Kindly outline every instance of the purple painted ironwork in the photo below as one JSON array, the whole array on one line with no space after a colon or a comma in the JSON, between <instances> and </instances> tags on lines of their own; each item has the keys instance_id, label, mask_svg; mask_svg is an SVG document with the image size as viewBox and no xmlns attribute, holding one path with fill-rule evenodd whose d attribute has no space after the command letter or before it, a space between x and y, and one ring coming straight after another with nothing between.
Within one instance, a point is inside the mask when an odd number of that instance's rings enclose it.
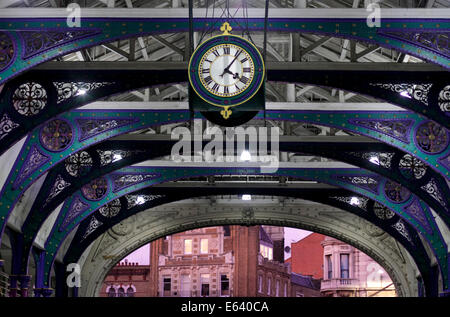
<instances>
[{"instance_id":1,"label":"purple painted ironwork","mask_svg":"<svg viewBox=\"0 0 450 317\"><path fill-rule=\"evenodd\" d=\"M62 224L60 228L60 232L61 231L69 224L80 214L89 208L89 205L82 201L80 197L78 195L72 202L67 212Z\"/></svg>"},{"instance_id":2,"label":"purple painted ironwork","mask_svg":"<svg viewBox=\"0 0 450 317\"><path fill-rule=\"evenodd\" d=\"M71 143L73 139L73 135L72 128L69 122L61 119L54 119L48 123L41 129L40 134L40 141L43 147L50 151L56 152L61 151L67 148Z\"/></svg>"},{"instance_id":3,"label":"purple painted ironwork","mask_svg":"<svg viewBox=\"0 0 450 317\"><path fill-rule=\"evenodd\" d=\"M136 206L136 205L140 205L152 200L160 198L165 197L165 195L125 195L125 197L127 201L127 209L130 209Z\"/></svg>"},{"instance_id":4,"label":"purple painted ironwork","mask_svg":"<svg viewBox=\"0 0 450 317\"><path fill-rule=\"evenodd\" d=\"M33 82L28 82L19 86L14 92L12 99L13 105L17 112L22 115L27 116L32 116L38 114L47 104L47 93L45 89L39 83Z\"/></svg>"},{"instance_id":5,"label":"purple painted ironwork","mask_svg":"<svg viewBox=\"0 0 450 317\"><path fill-rule=\"evenodd\" d=\"M441 164L446 167L447 170L450 170L450 152L449 154L443 157L438 160L440 163Z\"/></svg>"},{"instance_id":6,"label":"purple painted ironwork","mask_svg":"<svg viewBox=\"0 0 450 317\"><path fill-rule=\"evenodd\" d=\"M410 242L412 242L411 238L407 229L403 221L403 220L400 219L399 221L392 226L395 229Z\"/></svg>"},{"instance_id":7,"label":"purple painted ironwork","mask_svg":"<svg viewBox=\"0 0 450 317\"><path fill-rule=\"evenodd\" d=\"M378 194L378 187L381 177L375 175L370 177L366 176L351 176L337 175L339 176L334 176L332 177L340 181L351 184L355 186L363 188L373 193Z\"/></svg>"},{"instance_id":8,"label":"purple painted ironwork","mask_svg":"<svg viewBox=\"0 0 450 317\"><path fill-rule=\"evenodd\" d=\"M375 202L373 208L374 213L379 219L386 220L390 219L395 216L395 213L391 210L383 205L377 202Z\"/></svg>"},{"instance_id":9,"label":"purple painted ironwork","mask_svg":"<svg viewBox=\"0 0 450 317\"><path fill-rule=\"evenodd\" d=\"M14 189L19 185L36 170L41 166L50 160L50 157L42 153L36 145L33 145L19 172L17 177L13 185Z\"/></svg>"},{"instance_id":10,"label":"purple painted ironwork","mask_svg":"<svg viewBox=\"0 0 450 317\"><path fill-rule=\"evenodd\" d=\"M384 187L384 192L386 197L391 201L395 203L400 203L404 202L409 199L410 195L411 197L411 192L404 187L397 183L392 181L387 181Z\"/></svg>"},{"instance_id":11,"label":"purple painted ironwork","mask_svg":"<svg viewBox=\"0 0 450 317\"><path fill-rule=\"evenodd\" d=\"M439 125L432 121L426 121L418 126L415 132L415 141L417 145L423 152L431 154L436 154L441 152L447 149L448 144L449 140L449 136L447 130L443 127Z\"/></svg>"},{"instance_id":12,"label":"purple painted ironwork","mask_svg":"<svg viewBox=\"0 0 450 317\"><path fill-rule=\"evenodd\" d=\"M421 179L425 174L427 170L427 167L423 162L409 154L406 154L400 159L399 164L399 170L400 172L405 178L410 179Z\"/></svg>"},{"instance_id":13,"label":"purple painted ironwork","mask_svg":"<svg viewBox=\"0 0 450 317\"><path fill-rule=\"evenodd\" d=\"M441 110L442 111L446 113L448 116L450 113L450 85L447 85L441 90L438 96L438 104Z\"/></svg>"},{"instance_id":14,"label":"purple painted ironwork","mask_svg":"<svg viewBox=\"0 0 450 317\"><path fill-rule=\"evenodd\" d=\"M88 92L114 83L110 82L53 82L54 85L57 91L57 104L58 104L70 98L77 96L82 95Z\"/></svg>"},{"instance_id":15,"label":"purple painted ironwork","mask_svg":"<svg viewBox=\"0 0 450 317\"><path fill-rule=\"evenodd\" d=\"M107 218L110 218L114 217L120 212L121 208L121 204L119 199L116 199L103 206L99 209L99 213L103 216Z\"/></svg>"},{"instance_id":16,"label":"purple painted ironwork","mask_svg":"<svg viewBox=\"0 0 450 317\"><path fill-rule=\"evenodd\" d=\"M108 184L106 178L102 177L96 179L85 185L81 188L81 191L84 197L89 200L99 200L103 198L106 194L108 190Z\"/></svg>"},{"instance_id":17,"label":"purple painted ironwork","mask_svg":"<svg viewBox=\"0 0 450 317\"><path fill-rule=\"evenodd\" d=\"M437 184L434 178L430 178L432 179L426 184L422 186L421 185L421 189L425 191L436 200L438 201L441 206L446 207L446 203L442 196Z\"/></svg>"},{"instance_id":18,"label":"purple painted ironwork","mask_svg":"<svg viewBox=\"0 0 450 317\"><path fill-rule=\"evenodd\" d=\"M97 30L82 29L76 28L70 28L72 29L54 30L49 30L42 33L42 30L24 31L17 32L22 39L23 48L22 57L25 60L48 50L76 41L93 36L101 32Z\"/></svg>"},{"instance_id":19,"label":"purple painted ironwork","mask_svg":"<svg viewBox=\"0 0 450 317\"><path fill-rule=\"evenodd\" d=\"M410 43L417 46L423 47L430 50L447 57L450 56L450 51L449 40L450 32L446 30L446 31L436 30L432 32L427 32L423 30L393 30L379 29L378 33L385 36Z\"/></svg>"},{"instance_id":20,"label":"purple painted ironwork","mask_svg":"<svg viewBox=\"0 0 450 317\"><path fill-rule=\"evenodd\" d=\"M52 188L49 195L46 200L45 203L46 204L50 201L60 193L67 187L71 185L72 184L68 182L63 179L61 175L58 175L54 184L52 187Z\"/></svg>"},{"instance_id":21,"label":"purple painted ironwork","mask_svg":"<svg viewBox=\"0 0 450 317\"><path fill-rule=\"evenodd\" d=\"M7 114L5 113L2 117L0 121L0 140L2 139L14 129L18 127L20 125L11 120Z\"/></svg>"},{"instance_id":22,"label":"purple painted ironwork","mask_svg":"<svg viewBox=\"0 0 450 317\"><path fill-rule=\"evenodd\" d=\"M102 166L109 164L128 157L132 155L137 155L146 151L142 150L131 150L133 151L127 150L97 150L97 154L98 153L100 157L100 161Z\"/></svg>"},{"instance_id":23,"label":"purple painted ironwork","mask_svg":"<svg viewBox=\"0 0 450 317\"><path fill-rule=\"evenodd\" d=\"M83 240L93 232L99 227L103 224L102 222L98 220L93 216L92 216L88 227L86 230L85 234L83 236L82 240Z\"/></svg>"},{"instance_id":24,"label":"purple painted ironwork","mask_svg":"<svg viewBox=\"0 0 450 317\"><path fill-rule=\"evenodd\" d=\"M133 174L129 173L125 174L121 173L116 173L111 176L111 177L113 184L113 192L116 192L122 190L122 189L142 182L159 176L158 174Z\"/></svg>"},{"instance_id":25,"label":"purple painted ironwork","mask_svg":"<svg viewBox=\"0 0 450 317\"><path fill-rule=\"evenodd\" d=\"M78 177L86 174L91 168L93 164L93 161L90 155L85 151L81 151L83 152L78 152L68 157L65 161L65 168L68 173L72 176L74 177Z\"/></svg>"},{"instance_id":26,"label":"purple painted ironwork","mask_svg":"<svg viewBox=\"0 0 450 317\"><path fill-rule=\"evenodd\" d=\"M414 198L410 204L404 207L403 208L404 211L410 215L419 222L421 223L421 224L425 229L428 233L432 234L432 229L430 225L425 216L425 215L424 211L417 198Z\"/></svg>"},{"instance_id":27,"label":"purple painted ironwork","mask_svg":"<svg viewBox=\"0 0 450 317\"><path fill-rule=\"evenodd\" d=\"M382 119L349 119L348 122L355 125L366 128L388 135L401 141L409 144L409 136L411 128L414 124L414 120L404 120Z\"/></svg>"},{"instance_id":28,"label":"purple painted ironwork","mask_svg":"<svg viewBox=\"0 0 450 317\"><path fill-rule=\"evenodd\" d=\"M371 86L375 86L396 92L408 98L412 98L419 101L428 106L428 93L432 86L432 84L409 84L405 83L401 84L385 83L370 83Z\"/></svg>"},{"instance_id":29,"label":"purple painted ironwork","mask_svg":"<svg viewBox=\"0 0 450 317\"><path fill-rule=\"evenodd\" d=\"M5 32L0 32L0 71L2 71L9 67L9 66L14 59L15 54L14 43L10 36Z\"/></svg>"},{"instance_id":30,"label":"purple painted ironwork","mask_svg":"<svg viewBox=\"0 0 450 317\"><path fill-rule=\"evenodd\" d=\"M79 142L104 132L110 130L136 122L136 119L116 119L109 118L105 119L75 119L79 130Z\"/></svg>"}]
</instances>

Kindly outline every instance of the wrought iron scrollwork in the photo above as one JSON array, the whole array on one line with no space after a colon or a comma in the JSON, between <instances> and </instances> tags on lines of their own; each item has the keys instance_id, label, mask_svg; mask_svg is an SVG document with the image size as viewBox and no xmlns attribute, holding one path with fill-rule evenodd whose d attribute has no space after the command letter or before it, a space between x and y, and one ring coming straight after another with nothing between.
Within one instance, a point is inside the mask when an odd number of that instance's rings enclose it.
<instances>
[{"instance_id":1,"label":"wrought iron scrollwork","mask_svg":"<svg viewBox=\"0 0 450 317\"><path fill-rule=\"evenodd\" d=\"M102 177L97 179L96 179L85 185L81 188L81 191L84 197L89 200L99 200L103 198L106 194L108 189L108 184L106 179Z\"/></svg>"},{"instance_id":2,"label":"wrought iron scrollwork","mask_svg":"<svg viewBox=\"0 0 450 317\"><path fill-rule=\"evenodd\" d=\"M444 151L447 147L449 139L447 129L439 125L432 121L426 121L419 125L415 133L415 140L418 146L423 152L432 154L436 154Z\"/></svg>"},{"instance_id":3,"label":"wrought iron scrollwork","mask_svg":"<svg viewBox=\"0 0 450 317\"><path fill-rule=\"evenodd\" d=\"M47 104L48 99L46 90L44 88L41 84L34 82L28 82L19 86L14 92L12 99L13 105L17 112L22 115L27 116L33 116L39 113Z\"/></svg>"},{"instance_id":4,"label":"wrought iron scrollwork","mask_svg":"<svg viewBox=\"0 0 450 317\"><path fill-rule=\"evenodd\" d=\"M20 124L13 122L7 114L4 114L0 120L0 140L4 138L6 136L14 129L20 126L18 125Z\"/></svg>"},{"instance_id":5,"label":"wrought iron scrollwork","mask_svg":"<svg viewBox=\"0 0 450 317\"><path fill-rule=\"evenodd\" d=\"M65 168L66 170L71 176L76 177L83 176L81 175L86 175L89 170L90 170L93 164L93 160L92 159L88 152L84 151L79 152L75 153L74 154L68 157L65 161Z\"/></svg>"},{"instance_id":6,"label":"wrought iron scrollwork","mask_svg":"<svg viewBox=\"0 0 450 317\"><path fill-rule=\"evenodd\" d=\"M65 149L69 146L72 141L73 137L72 127L67 121L59 119L54 119L48 123L41 129L40 134L40 140L43 147L50 151L61 151Z\"/></svg>"},{"instance_id":7,"label":"wrought iron scrollwork","mask_svg":"<svg viewBox=\"0 0 450 317\"><path fill-rule=\"evenodd\" d=\"M400 159L399 164L399 170L402 175L407 179L420 179L425 175L427 170L427 166L423 162L409 154L406 154Z\"/></svg>"},{"instance_id":8,"label":"wrought iron scrollwork","mask_svg":"<svg viewBox=\"0 0 450 317\"><path fill-rule=\"evenodd\" d=\"M103 206L99 209L99 213L103 216L107 218L110 218L114 217L120 212L121 208L121 204L119 199L116 199Z\"/></svg>"},{"instance_id":9,"label":"wrought iron scrollwork","mask_svg":"<svg viewBox=\"0 0 450 317\"><path fill-rule=\"evenodd\" d=\"M13 60L14 58L14 54L15 54L13 41L9 35L5 32L0 32L0 71L2 71L8 67Z\"/></svg>"}]
</instances>

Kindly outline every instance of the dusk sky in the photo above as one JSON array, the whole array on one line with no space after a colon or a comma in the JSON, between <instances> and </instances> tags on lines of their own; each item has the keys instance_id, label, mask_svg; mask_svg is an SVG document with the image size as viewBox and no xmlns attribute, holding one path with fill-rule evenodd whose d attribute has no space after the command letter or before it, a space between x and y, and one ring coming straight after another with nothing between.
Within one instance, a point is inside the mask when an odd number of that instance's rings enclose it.
<instances>
[{"instance_id":1,"label":"dusk sky","mask_svg":"<svg viewBox=\"0 0 450 317\"><path fill-rule=\"evenodd\" d=\"M141 265L149 265L149 257L150 251L149 244L147 244L135 251L130 254L121 261L122 262L126 260L129 262L137 262ZM291 245L291 243L298 241L302 239L312 233L312 232L299 229L285 227L285 247ZM290 253L285 253L285 259L290 258Z\"/></svg>"}]
</instances>

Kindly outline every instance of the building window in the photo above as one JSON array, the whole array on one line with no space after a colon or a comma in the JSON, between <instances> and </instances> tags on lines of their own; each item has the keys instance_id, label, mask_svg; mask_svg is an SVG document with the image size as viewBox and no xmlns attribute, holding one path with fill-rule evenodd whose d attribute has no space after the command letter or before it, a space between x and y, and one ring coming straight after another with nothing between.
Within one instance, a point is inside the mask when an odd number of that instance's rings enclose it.
<instances>
[{"instance_id":1,"label":"building window","mask_svg":"<svg viewBox=\"0 0 450 317\"><path fill-rule=\"evenodd\" d=\"M263 278L260 274L258 277L258 292L261 293L263 292Z\"/></svg>"},{"instance_id":2,"label":"building window","mask_svg":"<svg viewBox=\"0 0 450 317\"><path fill-rule=\"evenodd\" d=\"M208 274L201 274L201 295L202 297L209 296L209 283L210 275Z\"/></svg>"},{"instance_id":3,"label":"building window","mask_svg":"<svg viewBox=\"0 0 450 317\"><path fill-rule=\"evenodd\" d=\"M268 278L267 287L267 295L271 295L271 278Z\"/></svg>"},{"instance_id":4,"label":"building window","mask_svg":"<svg viewBox=\"0 0 450 317\"><path fill-rule=\"evenodd\" d=\"M346 279L350 278L349 277L349 254L340 254L340 274L341 278Z\"/></svg>"},{"instance_id":5,"label":"building window","mask_svg":"<svg viewBox=\"0 0 450 317\"><path fill-rule=\"evenodd\" d=\"M184 254L192 254L192 241L191 239L188 239L184 240Z\"/></svg>"},{"instance_id":6,"label":"building window","mask_svg":"<svg viewBox=\"0 0 450 317\"><path fill-rule=\"evenodd\" d=\"M127 293L127 297L134 297L135 291L134 293L134 289L130 286L129 288L128 286Z\"/></svg>"},{"instance_id":7,"label":"building window","mask_svg":"<svg viewBox=\"0 0 450 317\"><path fill-rule=\"evenodd\" d=\"M228 225L224 226L223 225L224 235L226 237L230 236L230 226Z\"/></svg>"},{"instance_id":8,"label":"building window","mask_svg":"<svg viewBox=\"0 0 450 317\"><path fill-rule=\"evenodd\" d=\"M180 292L181 297L190 297L191 289L191 280L189 275L185 274L181 275L181 282L180 280L181 286Z\"/></svg>"},{"instance_id":9,"label":"building window","mask_svg":"<svg viewBox=\"0 0 450 317\"><path fill-rule=\"evenodd\" d=\"M108 291L108 297L116 297L116 292L114 288L114 287L111 286Z\"/></svg>"},{"instance_id":10,"label":"building window","mask_svg":"<svg viewBox=\"0 0 450 317\"><path fill-rule=\"evenodd\" d=\"M171 294L171 278L166 276L167 277L163 277L163 296L170 296Z\"/></svg>"},{"instance_id":11,"label":"building window","mask_svg":"<svg viewBox=\"0 0 450 317\"><path fill-rule=\"evenodd\" d=\"M201 239L200 244L200 253L203 254L207 254L209 252L208 245L208 239Z\"/></svg>"},{"instance_id":12,"label":"building window","mask_svg":"<svg viewBox=\"0 0 450 317\"><path fill-rule=\"evenodd\" d=\"M120 287L118 290L118 297L125 297L125 291L123 287Z\"/></svg>"},{"instance_id":13,"label":"building window","mask_svg":"<svg viewBox=\"0 0 450 317\"><path fill-rule=\"evenodd\" d=\"M279 297L279 293L280 281L278 280L276 280L276 295L274 296Z\"/></svg>"},{"instance_id":14,"label":"building window","mask_svg":"<svg viewBox=\"0 0 450 317\"><path fill-rule=\"evenodd\" d=\"M273 259L273 250L272 248L262 244L260 244L260 252L263 257L268 259L271 260Z\"/></svg>"},{"instance_id":15,"label":"building window","mask_svg":"<svg viewBox=\"0 0 450 317\"><path fill-rule=\"evenodd\" d=\"M326 255L327 271L327 279L332 279L332 264L331 255Z\"/></svg>"},{"instance_id":16,"label":"building window","mask_svg":"<svg viewBox=\"0 0 450 317\"><path fill-rule=\"evenodd\" d=\"M224 296L228 296L230 295L229 286L229 277L226 275L221 275L221 295Z\"/></svg>"},{"instance_id":17,"label":"building window","mask_svg":"<svg viewBox=\"0 0 450 317\"><path fill-rule=\"evenodd\" d=\"M284 286L284 297L287 297L287 284L285 281Z\"/></svg>"}]
</instances>

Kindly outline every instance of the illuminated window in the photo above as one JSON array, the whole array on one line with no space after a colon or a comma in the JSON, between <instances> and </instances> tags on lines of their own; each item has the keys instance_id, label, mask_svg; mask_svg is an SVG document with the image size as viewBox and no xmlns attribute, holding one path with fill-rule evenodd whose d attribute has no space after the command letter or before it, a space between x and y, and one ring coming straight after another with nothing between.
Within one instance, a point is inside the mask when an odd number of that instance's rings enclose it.
<instances>
[{"instance_id":1,"label":"illuminated window","mask_svg":"<svg viewBox=\"0 0 450 317\"><path fill-rule=\"evenodd\" d=\"M341 278L349 278L349 254L340 254L340 274Z\"/></svg>"},{"instance_id":2,"label":"illuminated window","mask_svg":"<svg viewBox=\"0 0 450 317\"><path fill-rule=\"evenodd\" d=\"M332 279L332 264L331 255L326 255L327 271L327 279Z\"/></svg>"},{"instance_id":3,"label":"illuminated window","mask_svg":"<svg viewBox=\"0 0 450 317\"><path fill-rule=\"evenodd\" d=\"M123 287L120 287L118 290L118 297L125 297L125 291Z\"/></svg>"},{"instance_id":4,"label":"illuminated window","mask_svg":"<svg viewBox=\"0 0 450 317\"><path fill-rule=\"evenodd\" d=\"M273 249L272 248L268 248L268 258L269 260L273 260Z\"/></svg>"},{"instance_id":5,"label":"illuminated window","mask_svg":"<svg viewBox=\"0 0 450 317\"><path fill-rule=\"evenodd\" d=\"M192 241L191 239L187 239L185 240L184 241L184 253L187 254L192 254Z\"/></svg>"},{"instance_id":6,"label":"illuminated window","mask_svg":"<svg viewBox=\"0 0 450 317\"><path fill-rule=\"evenodd\" d=\"M266 246L262 244L260 244L260 254L265 258L270 259L268 260L273 260L273 249L270 247Z\"/></svg>"},{"instance_id":7,"label":"illuminated window","mask_svg":"<svg viewBox=\"0 0 450 317\"><path fill-rule=\"evenodd\" d=\"M200 244L200 253L203 254L207 254L209 250L208 249L208 239L201 239Z\"/></svg>"},{"instance_id":8,"label":"illuminated window","mask_svg":"<svg viewBox=\"0 0 450 317\"><path fill-rule=\"evenodd\" d=\"M287 297L287 284L285 281L284 286L284 297Z\"/></svg>"},{"instance_id":9,"label":"illuminated window","mask_svg":"<svg viewBox=\"0 0 450 317\"><path fill-rule=\"evenodd\" d=\"M267 295L270 295L271 293L271 278L268 278L267 291Z\"/></svg>"}]
</instances>

